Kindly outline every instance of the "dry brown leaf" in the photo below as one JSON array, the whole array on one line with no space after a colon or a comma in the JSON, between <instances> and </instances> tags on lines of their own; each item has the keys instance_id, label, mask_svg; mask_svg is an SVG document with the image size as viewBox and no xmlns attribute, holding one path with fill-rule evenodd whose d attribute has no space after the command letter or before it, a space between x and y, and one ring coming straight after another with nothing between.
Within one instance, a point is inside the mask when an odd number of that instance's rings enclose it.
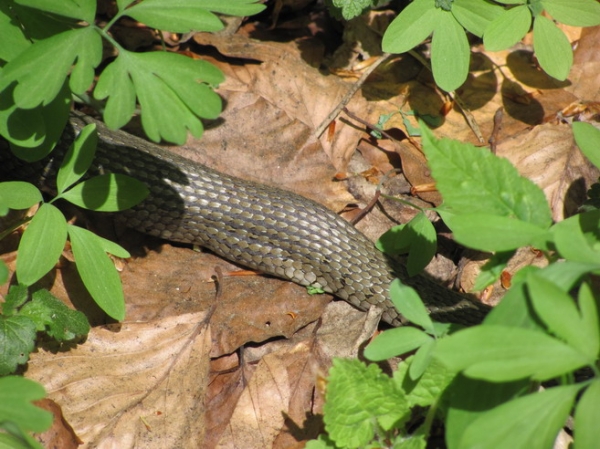
<instances>
[{"instance_id":1,"label":"dry brown leaf","mask_svg":"<svg viewBox=\"0 0 600 449\"><path fill-rule=\"evenodd\" d=\"M586 191L598 177L598 170L586 159L574 144L571 127L565 124L554 124L548 123L534 128L528 132L517 135L500 143L497 148L497 155L505 157L513 163L522 175L530 179L543 189L551 207L554 220L559 221L575 213L578 206L582 204Z\"/></svg>"},{"instance_id":2,"label":"dry brown leaf","mask_svg":"<svg viewBox=\"0 0 600 449\"><path fill-rule=\"evenodd\" d=\"M85 343L66 352L39 351L31 356L26 376L42 383L48 392L49 397L61 405L66 419L73 427L86 448L138 448L195 447L196 442L202 440L205 430L203 423L204 407L203 402L208 376L208 363L211 344L211 333L205 323L206 313L193 313L141 323L124 323L106 328L93 328Z\"/></svg>"}]
</instances>

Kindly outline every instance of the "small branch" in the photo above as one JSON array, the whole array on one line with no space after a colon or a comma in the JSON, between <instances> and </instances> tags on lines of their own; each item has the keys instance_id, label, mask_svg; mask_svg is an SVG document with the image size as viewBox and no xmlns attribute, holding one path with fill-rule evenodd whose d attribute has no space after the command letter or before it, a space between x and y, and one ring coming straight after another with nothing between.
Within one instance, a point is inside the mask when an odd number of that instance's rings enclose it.
<instances>
[{"instance_id":1,"label":"small branch","mask_svg":"<svg viewBox=\"0 0 600 449\"><path fill-rule=\"evenodd\" d=\"M365 70L361 76L353 85L333 111L322 121L313 134L316 139L319 139L331 121L332 121L338 116L342 109L346 106L357 91L362 87L366 80L376 68L390 56L390 53L384 53L369 67Z\"/></svg>"}]
</instances>

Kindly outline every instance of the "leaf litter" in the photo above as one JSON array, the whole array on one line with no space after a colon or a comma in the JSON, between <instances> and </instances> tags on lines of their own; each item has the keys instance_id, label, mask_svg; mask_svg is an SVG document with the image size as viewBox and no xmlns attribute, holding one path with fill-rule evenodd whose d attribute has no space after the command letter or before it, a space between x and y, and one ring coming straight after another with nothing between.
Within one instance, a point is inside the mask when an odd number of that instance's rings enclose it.
<instances>
[{"instance_id":1,"label":"leaf litter","mask_svg":"<svg viewBox=\"0 0 600 449\"><path fill-rule=\"evenodd\" d=\"M303 288L273 278L228 275L238 268L209 254L129 235L128 231L119 237L137 256L125 263L122 274L127 302L126 321L120 324L107 324L102 314L91 306L68 261L40 282L68 303L89 312L95 326L85 342L71 348L42 347L32 356L25 375L42 383L86 447L292 447L319 434L322 397L318 379L326 375L332 356L355 357L375 326L371 317L327 296L309 297ZM235 36L194 35L195 44L216 48L214 61L228 76L219 91L227 103L223 116L208 126L204 138L173 150L225 172L291 190L312 198L337 211L352 203L364 206L380 177L401 160L406 179L421 184L429 175L415 148L405 142L375 141L361 124L342 114L337 119L333 136L314 137L313 131L341 99L355 78L341 78L325 72L321 66L336 64L337 73L353 73L354 64L380 54L369 45L357 45L349 25L336 58L323 59L327 53L314 35L331 31L318 14L305 22L281 17L273 31L258 30L252 21L242 27ZM598 28L584 30L576 52L571 84L556 84L532 65L529 47L491 54L475 46L470 77L459 92L486 138L492 133L492 116L500 106L505 110L497 151L544 189L556 220L573 212L576 202L598 175L574 147L569 128L556 120L556 113L573 103L597 99L597 57L587 59L599 40ZM405 56L390 59L375 71L346 107L350 112L375 125L382 114L411 109L442 118L437 135L478 143L460 110L433 86L431 75ZM382 206L386 213L375 210L357 226L375 240L383 227L391 225L389 210L399 217L409 212L385 200ZM401 115L394 115L385 127L401 136L407 129ZM362 17L361 27L377 29L384 15ZM219 299L212 278L218 265L224 274ZM361 177L359 172L371 166L379 176ZM336 173L347 173L349 184L332 180ZM353 179L360 179L365 189L353 189ZM302 58L310 53L310 65ZM260 33L262 41L251 38ZM442 277L452 276L452 268Z\"/></svg>"}]
</instances>

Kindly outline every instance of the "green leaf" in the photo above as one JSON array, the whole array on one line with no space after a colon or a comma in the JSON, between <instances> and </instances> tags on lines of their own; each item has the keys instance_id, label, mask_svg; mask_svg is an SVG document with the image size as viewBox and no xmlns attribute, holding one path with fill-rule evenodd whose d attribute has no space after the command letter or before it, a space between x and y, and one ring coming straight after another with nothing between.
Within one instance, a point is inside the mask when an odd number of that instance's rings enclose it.
<instances>
[{"instance_id":1,"label":"green leaf","mask_svg":"<svg viewBox=\"0 0 600 449\"><path fill-rule=\"evenodd\" d=\"M506 159L497 157L485 149L447 139L436 139L428 128L421 123L423 135L423 149L427 157L437 188L443 196L445 208L455 214L463 213L474 214L488 214L509 217L515 217L545 229L552 223L551 213L543 191L530 180L521 176L513 165Z\"/></svg>"},{"instance_id":2,"label":"green leaf","mask_svg":"<svg viewBox=\"0 0 600 449\"><path fill-rule=\"evenodd\" d=\"M18 365L24 364L28 361L30 352L34 350L34 343L36 336L36 326L29 318L20 316L13 316L6 318L0 314L0 347L3 349L0 352L0 377L14 372ZM0 408L2 402L0 400Z\"/></svg>"},{"instance_id":3,"label":"green leaf","mask_svg":"<svg viewBox=\"0 0 600 449\"><path fill-rule=\"evenodd\" d=\"M591 336L583 325L583 321L573 299L564 291L549 280L545 279L537 274L528 275L527 286L530 299L538 315L546 325L551 333L558 337L583 354L593 363L598 353L598 341L589 343Z\"/></svg>"},{"instance_id":4,"label":"green leaf","mask_svg":"<svg viewBox=\"0 0 600 449\"><path fill-rule=\"evenodd\" d=\"M37 161L47 156L55 146L61 136L68 119L71 101L71 93L66 82L58 94L49 104L26 110L17 108L13 105L5 110L0 110L0 133L10 141L13 153L23 160L31 162ZM11 90L0 93L0 96L13 91Z\"/></svg>"},{"instance_id":5,"label":"green leaf","mask_svg":"<svg viewBox=\"0 0 600 449\"><path fill-rule=\"evenodd\" d=\"M581 387L577 385L554 387L542 392L528 395L503 404L484 414L474 421L465 431L460 443L460 447L475 447L483 449L511 449L518 447L533 449L544 449L552 447L559 431L566 421L576 396Z\"/></svg>"},{"instance_id":6,"label":"green leaf","mask_svg":"<svg viewBox=\"0 0 600 449\"><path fill-rule=\"evenodd\" d=\"M534 47L534 51L541 67L546 73L560 81L564 80L568 77L573 61L573 55L570 43L564 33L549 19L540 15L535 18L533 27Z\"/></svg>"},{"instance_id":7,"label":"green leaf","mask_svg":"<svg viewBox=\"0 0 600 449\"><path fill-rule=\"evenodd\" d=\"M103 238L94 234L98 243L106 253L108 253L120 258L130 258L131 254L126 250L118 244L111 241Z\"/></svg>"},{"instance_id":8,"label":"green leaf","mask_svg":"<svg viewBox=\"0 0 600 449\"><path fill-rule=\"evenodd\" d=\"M59 15L75 19L81 19L93 25L96 12L96 2L91 0L70 0L57 3L55 0L16 0L16 2L22 5Z\"/></svg>"},{"instance_id":9,"label":"green leaf","mask_svg":"<svg viewBox=\"0 0 600 449\"><path fill-rule=\"evenodd\" d=\"M530 387L530 382L522 380L514 382L508 382L496 383L468 378L462 375L457 375L446 389L442 398L448 402L445 423L446 430L445 438L448 448L461 448L460 443L465 431L476 419L487 411L514 398L527 392Z\"/></svg>"},{"instance_id":10,"label":"green leaf","mask_svg":"<svg viewBox=\"0 0 600 449\"><path fill-rule=\"evenodd\" d=\"M578 302L581 313L581 333L587 336L587 340L583 348L585 348L585 353L590 355L593 358L597 358L600 350L600 325L598 303L588 283L583 283L580 288L578 298Z\"/></svg>"},{"instance_id":11,"label":"green leaf","mask_svg":"<svg viewBox=\"0 0 600 449\"><path fill-rule=\"evenodd\" d=\"M341 16L346 20L350 20L360 15L368 8L372 7L372 0L332 0L333 6L337 8L341 11Z\"/></svg>"},{"instance_id":12,"label":"green leaf","mask_svg":"<svg viewBox=\"0 0 600 449\"><path fill-rule=\"evenodd\" d=\"M223 81L223 75L216 67L204 61L194 60L174 53L156 52L136 54L122 50L119 57L104 70L93 93L99 100L110 96L105 113L105 121L110 128L120 127L128 121L135 105L133 101L135 97L134 88L142 108L142 124L146 133L150 139L156 142L162 139L181 144L185 142L188 129L194 136L200 136L203 130L202 122L197 117L215 119L221 111L221 99L211 89L208 84L214 85Z\"/></svg>"},{"instance_id":13,"label":"green leaf","mask_svg":"<svg viewBox=\"0 0 600 449\"><path fill-rule=\"evenodd\" d=\"M556 20L567 25L583 27L594 26L600 24L600 4L594 0L541 0L540 2L549 14Z\"/></svg>"},{"instance_id":14,"label":"green leaf","mask_svg":"<svg viewBox=\"0 0 600 449\"><path fill-rule=\"evenodd\" d=\"M107 212L113 212L120 211L131 208L142 201L149 194L149 190L144 183L126 175L118 174L108 173L84 181L76 185L72 188L61 195L60 197L80 207L96 211Z\"/></svg>"},{"instance_id":15,"label":"green leaf","mask_svg":"<svg viewBox=\"0 0 600 449\"><path fill-rule=\"evenodd\" d=\"M0 379L0 422L11 421L23 429L36 432L41 432L47 429L51 426L53 419L53 414L34 405L30 402L44 398L46 394L44 387L38 383L26 378L15 376L8 376Z\"/></svg>"},{"instance_id":16,"label":"green leaf","mask_svg":"<svg viewBox=\"0 0 600 449\"><path fill-rule=\"evenodd\" d=\"M413 276L423 271L423 270L433 258L437 250L437 235L434 227L425 214L421 211L406 226L407 231L414 235L411 241L411 246L407 261L407 268L409 276Z\"/></svg>"},{"instance_id":17,"label":"green leaf","mask_svg":"<svg viewBox=\"0 0 600 449\"><path fill-rule=\"evenodd\" d=\"M412 378L409 374L410 368L414 361L414 356L410 356L405 361L400 363L397 370L393 373L393 379L396 384L398 389L405 392L408 404L411 408L416 405L423 407L429 406L435 403L440 397L446 388L454 378L455 374L447 370L445 366L435 358L431 360L424 373L418 378Z\"/></svg>"},{"instance_id":18,"label":"green leaf","mask_svg":"<svg viewBox=\"0 0 600 449\"><path fill-rule=\"evenodd\" d=\"M600 264L600 249L598 243L600 236L600 210L596 210L579 214L564 220L554 225L551 229L556 247L561 256L573 262L578 262L596 264Z\"/></svg>"},{"instance_id":19,"label":"green leaf","mask_svg":"<svg viewBox=\"0 0 600 449\"><path fill-rule=\"evenodd\" d=\"M452 9L452 13L459 23L468 31L479 37L483 35L486 28L504 9L500 6L489 1L475 0L455 0Z\"/></svg>"},{"instance_id":20,"label":"green leaf","mask_svg":"<svg viewBox=\"0 0 600 449\"><path fill-rule=\"evenodd\" d=\"M150 27L166 31L181 33L187 33L193 31L203 31L212 32L222 30L223 24L218 17L205 9L196 2L195 4L186 0L172 0L168 4L163 0L145 0L125 10L125 14Z\"/></svg>"},{"instance_id":21,"label":"green leaf","mask_svg":"<svg viewBox=\"0 0 600 449\"><path fill-rule=\"evenodd\" d=\"M474 214L449 215L441 213L445 222L452 230L456 241L471 248L486 251L507 251L530 245L536 247L546 247L541 244L550 238L550 233L536 225L514 218L482 213Z\"/></svg>"},{"instance_id":22,"label":"green leaf","mask_svg":"<svg viewBox=\"0 0 600 449\"><path fill-rule=\"evenodd\" d=\"M433 323L426 308L418 294L414 289L401 283L399 279L395 279L390 286L390 297L394 305L401 315L412 323L421 327L431 334L434 334L434 330Z\"/></svg>"},{"instance_id":23,"label":"green leaf","mask_svg":"<svg viewBox=\"0 0 600 449\"><path fill-rule=\"evenodd\" d=\"M14 12L12 11L8 2L2 2L0 5L0 40L2 44L0 47L0 59L7 62L11 60L32 44L26 37L20 27L14 25Z\"/></svg>"},{"instance_id":24,"label":"green leaf","mask_svg":"<svg viewBox=\"0 0 600 449\"><path fill-rule=\"evenodd\" d=\"M530 9L525 5L521 5L507 10L496 18L485 30L484 36L484 44L487 51L500 51L508 48L512 46L522 39L530 29L532 20Z\"/></svg>"},{"instance_id":25,"label":"green leaf","mask_svg":"<svg viewBox=\"0 0 600 449\"><path fill-rule=\"evenodd\" d=\"M431 60L433 73L436 84L442 89L448 92L453 91L462 85L465 81L468 74L470 58L470 49L465 31L450 12L438 9L437 12L431 47Z\"/></svg>"},{"instance_id":26,"label":"green leaf","mask_svg":"<svg viewBox=\"0 0 600 449\"><path fill-rule=\"evenodd\" d=\"M384 430L388 430L402 419L407 419L408 409L404 394L395 387L395 383L374 364L367 366L356 360L334 359L330 370L326 396L326 402L323 408L325 425L327 431L331 439L335 441L338 447L362 447L368 444L375 436L375 430L380 427Z\"/></svg>"},{"instance_id":27,"label":"green leaf","mask_svg":"<svg viewBox=\"0 0 600 449\"><path fill-rule=\"evenodd\" d=\"M29 183L20 181L0 182L0 203L14 210L28 209L34 205L42 201L42 195L38 188Z\"/></svg>"},{"instance_id":28,"label":"green leaf","mask_svg":"<svg viewBox=\"0 0 600 449\"><path fill-rule=\"evenodd\" d=\"M386 360L390 358L406 354L433 340L432 337L419 329L407 326L387 330L376 336L373 340L365 349L364 354L367 359L374 361L379 361Z\"/></svg>"},{"instance_id":29,"label":"green leaf","mask_svg":"<svg viewBox=\"0 0 600 449\"><path fill-rule=\"evenodd\" d=\"M194 0L188 0L188 3L195 5L197 4L205 9L223 14L238 16L250 16L259 13L265 9L265 5L261 4L259 0L232 0L225 2L218 0L202 0L198 1ZM171 5L170 0L167 4Z\"/></svg>"},{"instance_id":30,"label":"green leaf","mask_svg":"<svg viewBox=\"0 0 600 449\"><path fill-rule=\"evenodd\" d=\"M583 122L574 122L572 126L574 137L577 145L584 154L597 168L600 167L600 131L591 124Z\"/></svg>"},{"instance_id":31,"label":"green leaf","mask_svg":"<svg viewBox=\"0 0 600 449\"><path fill-rule=\"evenodd\" d=\"M125 315L125 303L120 278L112 262L103 249L103 245L93 233L84 229L69 225L69 234L76 263L77 269L86 287L96 302L108 315L117 320L123 320Z\"/></svg>"},{"instance_id":32,"label":"green leaf","mask_svg":"<svg viewBox=\"0 0 600 449\"><path fill-rule=\"evenodd\" d=\"M500 278L502 272L506 267L509 261L515 253L514 251L509 251L505 252L498 252L492 255L492 256L481 268L481 273L477 276L475 284L473 287L473 291L480 291L491 285Z\"/></svg>"},{"instance_id":33,"label":"green leaf","mask_svg":"<svg viewBox=\"0 0 600 449\"><path fill-rule=\"evenodd\" d=\"M574 422L575 432L575 449L593 448L597 445L598 439L598 424L600 421L600 407L597 405L600 404L600 379L595 378L582 395L575 410Z\"/></svg>"},{"instance_id":34,"label":"green leaf","mask_svg":"<svg viewBox=\"0 0 600 449\"><path fill-rule=\"evenodd\" d=\"M57 187L59 194L62 193L80 179L87 171L91 165L95 154L98 138L95 124L88 124L83 128L70 147L65 156L57 175Z\"/></svg>"},{"instance_id":35,"label":"green leaf","mask_svg":"<svg viewBox=\"0 0 600 449\"><path fill-rule=\"evenodd\" d=\"M431 339L423 344L418 348L416 352L413 360L409 368L409 374L411 379L416 380L421 377L432 361L436 346L436 340Z\"/></svg>"},{"instance_id":36,"label":"green leaf","mask_svg":"<svg viewBox=\"0 0 600 449\"><path fill-rule=\"evenodd\" d=\"M27 286L20 284L10 286L9 291L5 298L5 302L2 304L2 314L6 317L11 316L16 314L18 308L21 306L29 299L28 288Z\"/></svg>"},{"instance_id":37,"label":"green leaf","mask_svg":"<svg viewBox=\"0 0 600 449\"><path fill-rule=\"evenodd\" d=\"M95 69L101 61L102 45L100 36L92 26L79 29L67 31L41 41L37 41L4 67L0 81L0 90L5 90L12 82L18 82L13 94L15 103L19 107L25 109L33 108L41 104L49 104L57 95L62 87L69 72L73 71L74 76L71 80L70 87L77 95L83 93L92 83ZM43 66L43 70L38 69Z\"/></svg>"},{"instance_id":38,"label":"green leaf","mask_svg":"<svg viewBox=\"0 0 600 449\"><path fill-rule=\"evenodd\" d=\"M381 236L376 245L382 251L390 255L403 254L408 252L407 269L410 276L414 276L422 271L432 259L435 255L437 248L437 235L435 229L425 214L420 211L409 223L393 227Z\"/></svg>"},{"instance_id":39,"label":"green leaf","mask_svg":"<svg viewBox=\"0 0 600 449\"><path fill-rule=\"evenodd\" d=\"M433 31L435 26L437 17L435 5L432 0L416 0L411 3L394 19L385 32L382 41L382 48L385 52L396 53L403 53L422 43Z\"/></svg>"},{"instance_id":40,"label":"green leaf","mask_svg":"<svg viewBox=\"0 0 600 449\"><path fill-rule=\"evenodd\" d=\"M35 283L51 270L57 262L65 246L67 233L67 223L62 213L54 206L50 204L42 204L24 232L19 245L16 266L16 273L20 283L29 286Z\"/></svg>"},{"instance_id":41,"label":"green leaf","mask_svg":"<svg viewBox=\"0 0 600 449\"><path fill-rule=\"evenodd\" d=\"M81 312L71 309L45 289L41 289L32 294L32 300L24 305L19 314L30 318L36 325L38 331L46 331L49 336L60 342L72 340L81 336L85 336L89 333L90 327L89 323L85 315Z\"/></svg>"},{"instance_id":42,"label":"green leaf","mask_svg":"<svg viewBox=\"0 0 600 449\"><path fill-rule=\"evenodd\" d=\"M456 372L464 370L464 374L469 377L499 382L530 378L543 381L571 372L588 364L589 360L576 350L556 339L536 330L488 324L460 331L444 339L438 341L436 356L450 369Z\"/></svg>"}]
</instances>

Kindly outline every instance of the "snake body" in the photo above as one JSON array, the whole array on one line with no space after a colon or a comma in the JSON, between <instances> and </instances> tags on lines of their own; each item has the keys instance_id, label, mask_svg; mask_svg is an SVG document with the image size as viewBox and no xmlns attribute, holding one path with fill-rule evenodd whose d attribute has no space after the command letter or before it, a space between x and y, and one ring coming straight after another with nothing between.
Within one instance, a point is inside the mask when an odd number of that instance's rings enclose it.
<instances>
[{"instance_id":1,"label":"snake body","mask_svg":"<svg viewBox=\"0 0 600 449\"><path fill-rule=\"evenodd\" d=\"M122 173L133 176L146 184L151 193L144 201L132 209L116 214L126 225L147 234L173 241L200 245L237 264L307 286L317 287L347 301L362 310L375 306L382 309L382 319L392 325L400 325L403 321L390 301L388 291L391 281L397 277L417 290L436 319L467 324L479 323L488 311L488 307L441 286L422 276L409 277L405 268L400 262L391 259L376 249L371 241L345 220L320 204L291 192L226 175L171 153L153 144L124 132L108 130L103 124L85 116L74 115L53 156L34 165L23 164L12 156L5 141L0 141L0 176L4 179L25 179L40 185L47 185L73 138L87 123L96 123L100 142L91 171Z\"/></svg>"}]
</instances>

